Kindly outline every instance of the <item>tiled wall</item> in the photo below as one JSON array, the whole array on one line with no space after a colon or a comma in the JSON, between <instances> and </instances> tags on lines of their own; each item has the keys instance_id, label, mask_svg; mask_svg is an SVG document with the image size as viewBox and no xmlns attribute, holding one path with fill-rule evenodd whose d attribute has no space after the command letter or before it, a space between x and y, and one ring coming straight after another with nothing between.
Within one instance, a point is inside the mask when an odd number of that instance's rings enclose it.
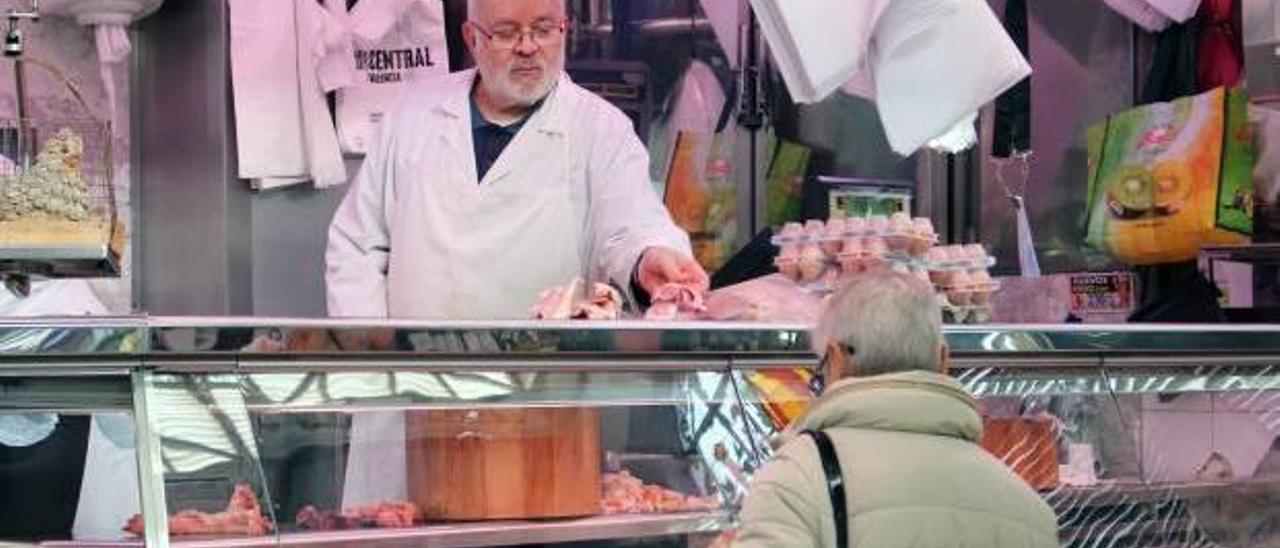
<instances>
[{"instance_id":1,"label":"tiled wall","mask_svg":"<svg viewBox=\"0 0 1280 548\"><path fill-rule=\"evenodd\" d=\"M1144 475L1147 480L1180 482L1197 480L1196 473L1215 450L1230 463L1235 479L1250 478L1271 446L1280 423L1275 416L1280 403L1280 391L1257 392L1181 394L1171 400L1163 400L1155 394L1142 395L1141 441Z\"/></svg>"}]
</instances>

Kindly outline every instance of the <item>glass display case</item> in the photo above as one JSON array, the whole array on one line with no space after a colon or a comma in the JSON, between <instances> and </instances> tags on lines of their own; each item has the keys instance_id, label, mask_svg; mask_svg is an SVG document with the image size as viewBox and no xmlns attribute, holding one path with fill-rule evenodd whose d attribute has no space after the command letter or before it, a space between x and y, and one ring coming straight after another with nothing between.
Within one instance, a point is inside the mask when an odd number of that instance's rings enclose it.
<instances>
[{"instance_id":1,"label":"glass display case","mask_svg":"<svg viewBox=\"0 0 1280 548\"><path fill-rule=\"evenodd\" d=\"M5 322L0 330L0 545L135 546L473 546L616 542L655 546L702 544L731 526L753 475L807 404L808 368L815 364L805 329L796 325L600 323L345 323L324 321L148 318L69 322ZM1058 514L1063 546L1261 546L1280 542L1280 466L1275 430L1280 422L1280 328L985 326L947 329L954 374L981 400L986 424L983 445L1044 494Z\"/></svg>"}]
</instances>

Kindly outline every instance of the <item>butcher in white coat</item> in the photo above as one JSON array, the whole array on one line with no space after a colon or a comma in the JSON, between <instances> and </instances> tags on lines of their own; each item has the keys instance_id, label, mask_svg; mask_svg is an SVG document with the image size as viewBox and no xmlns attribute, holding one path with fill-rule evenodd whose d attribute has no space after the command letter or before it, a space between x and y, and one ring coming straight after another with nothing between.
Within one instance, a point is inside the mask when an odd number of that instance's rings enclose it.
<instances>
[{"instance_id":1,"label":"butcher in white coat","mask_svg":"<svg viewBox=\"0 0 1280 548\"><path fill-rule=\"evenodd\" d=\"M479 68L411 84L381 127L381 133L330 226L326 276L329 316L452 319L516 319L525 317L542 290L569 281L589 267L597 278L636 295L639 302L666 283L680 283L706 292L708 276L692 258L687 235L675 226L649 183L649 158L629 119L618 109L572 82L564 72L566 16L560 0L470 0L463 35ZM343 507L406 498L403 413L377 412L354 415Z\"/></svg>"},{"instance_id":2,"label":"butcher in white coat","mask_svg":"<svg viewBox=\"0 0 1280 548\"><path fill-rule=\"evenodd\" d=\"M649 183L649 157L628 118L612 105L573 83L564 72L566 20L563 3L556 0L471 0L463 34L479 68L417 83L403 93L330 226L326 275L329 316L452 319L511 319L524 317L542 289L568 282L589 265L599 279L642 295L674 281L706 290L707 276L691 256L687 235L675 226Z\"/></svg>"}]
</instances>

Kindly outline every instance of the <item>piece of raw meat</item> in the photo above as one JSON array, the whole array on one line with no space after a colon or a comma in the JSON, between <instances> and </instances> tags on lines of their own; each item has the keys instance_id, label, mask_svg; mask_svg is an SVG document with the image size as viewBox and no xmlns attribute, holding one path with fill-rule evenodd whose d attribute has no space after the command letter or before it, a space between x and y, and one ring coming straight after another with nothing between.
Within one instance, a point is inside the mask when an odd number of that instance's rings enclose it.
<instances>
[{"instance_id":1,"label":"piece of raw meat","mask_svg":"<svg viewBox=\"0 0 1280 548\"><path fill-rule=\"evenodd\" d=\"M183 510L169 517L170 536L262 536L271 532L273 527L262 514L261 507L251 488L245 484L239 484L235 488L225 511L211 514L194 510ZM123 530L137 536L144 535L145 524L142 515L136 515L128 520Z\"/></svg>"},{"instance_id":2,"label":"piece of raw meat","mask_svg":"<svg viewBox=\"0 0 1280 548\"><path fill-rule=\"evenodd\" d=\"M712 291L705 300L707 309L702 319L719 321L772 322L789 322L809 325L816 321L822 309L823 302L821 298L809 292L781 275L773 274Z\"/></svg>"},{"instance_id":3,"label":"piece of raw meat","mask_svg":"<svg viewBox=\"0 0 1280 548\"><path fill-rule=\"evenodd\" d=\"M324 531L329 531L353 529L361 527L362 523L358 516L354 518L331 512L321 511L314 506L308 505L301 509L296 516L296 524L299 530Z\"/></svg>"},{"instance_id":4,"label":"piece of raw meat","mask_svg":"<svg viewBox=\"0 0 1280 548\"><path fill-rule=\"evenodd\" d=\"M647 485L624 470L616 474L603 474L603 496L601 504L602 512L607 515L639 513L670 513L718 509L721 505L717 497L712 496L706 497L686 496L676 491L653 485Z\"/></svg>"},{"instance_id":5,"label":"piece of raw meat","mask_svg":"<svg viewBox=\"0 0 1280 548\"><path fill-rule=\"evenodd\" d=\"M582 286L585 282L580 278L576 278L566 285L553 287L543 291L530 311L530 316L534 319L559 320L577 319L598 320L615 320L620 318L623 300L621 294L611 286L599 283L594 284L590 299L580 300Z\"/></svg>"},{"instance_id":6,"label":"piece of raw meat","mask_svg":"<svg viewBox=\"0 0 1280 548\"><path fill-rule=\"evenodd\" d=\"M339 514L321 511L312 506L307 506L300 510L296 518L298 529L323 531L353 529L364 527L389 528L401 528L412 527L416 521L421 520L421 512L417 506L411 502L398 501L394 502L385 502L345 509Z\"/></svg>"},{"instance_id":7,"label":"piece of raw meat","mask_svg":"<svg viewBox=\"0 0 1280 548\"><path fill-rule=\"evenodd\" d=\"M662 286L651 298L652 303L646 314L646 319L653 321L671 321L679 319L693 320L699 318L707 309L702 296L696 289L682 284L673 283Z\"/></svg>"}]
</instances>

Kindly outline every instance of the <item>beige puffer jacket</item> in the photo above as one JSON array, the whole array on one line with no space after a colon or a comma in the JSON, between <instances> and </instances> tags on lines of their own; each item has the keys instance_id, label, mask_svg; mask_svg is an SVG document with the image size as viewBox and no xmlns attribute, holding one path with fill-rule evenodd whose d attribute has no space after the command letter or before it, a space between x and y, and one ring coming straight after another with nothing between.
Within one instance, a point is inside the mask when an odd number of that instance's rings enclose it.
<instances>
[{"instance_id":1,"label":"beige puffer jacket","mask_svg":"<svg viewBox=\"0 0 1280 548\"><path fill-rule=\"evenodd\" d=\"M1059 546L1055 514L1038 495L1002 463L978 446L983 426L975 402L956 381L938 374L921 371L842 381L833 385L814 407L791 428L792 434L806 429L825 430L833 441L845 475L851 548L1053 548ZM835 545L833 513L817 449L811 438L793 436L774 459L758 473L742 510L742 526L733 545L738 548L831 547Z\"/></svg>"}]
</instances>

